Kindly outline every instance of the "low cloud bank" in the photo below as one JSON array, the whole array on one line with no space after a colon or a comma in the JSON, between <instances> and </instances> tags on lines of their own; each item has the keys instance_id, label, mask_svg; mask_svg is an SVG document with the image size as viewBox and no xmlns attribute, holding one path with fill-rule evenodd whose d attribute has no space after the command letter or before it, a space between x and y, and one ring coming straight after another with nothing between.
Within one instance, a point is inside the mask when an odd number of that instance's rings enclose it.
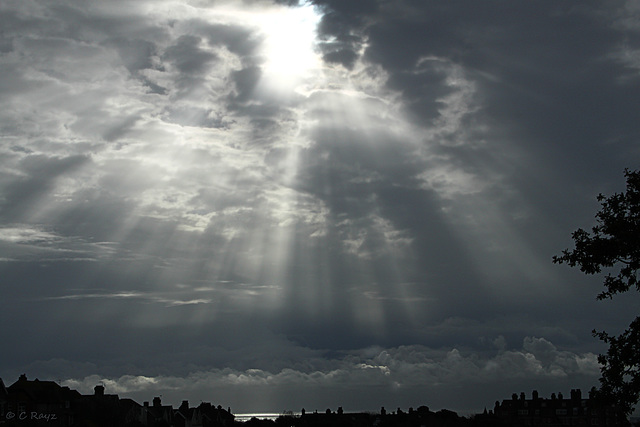
<instances>
[{"instance_id":1,"label":"low cloud bank","mask_svg":"<svg viewBox=\"0 0 640 427\"><path fill-rule=\"evenodd\" d=\"M464 412L478 411L521 390L508 387L527 387L527 392L541 384L559 386L559 390L551 389L547 393L583 386L596 385L599 369L596 355L592 353L579 354L560 350L546 338L526 337L521 348L509 350L497 348L495 354L484 356L455 348L447 349L435 349L414 345L391 348L368 348L345 353L330 359L307 359L305 368L286 368L276 372L259 369L234 370L230 368L202 370L183 376L160 375L156 376L128 375L109 377L94 375L64 381L64 385L89 394L97 383L105 384L108 392L146 401L159 394L169 403L176 404L185 399L193 401L213 399L215 404L236 408L234 412L298 410L306 405L307 410L343 407L353 410L377 410L378 406L397 407L419 406L423 404L444 407ZM477 390L477 394L467 392L464 397L456 394L461 390ZM500 347L500 336L496 341L496 346Z\"/></svg>"}]
</instances>

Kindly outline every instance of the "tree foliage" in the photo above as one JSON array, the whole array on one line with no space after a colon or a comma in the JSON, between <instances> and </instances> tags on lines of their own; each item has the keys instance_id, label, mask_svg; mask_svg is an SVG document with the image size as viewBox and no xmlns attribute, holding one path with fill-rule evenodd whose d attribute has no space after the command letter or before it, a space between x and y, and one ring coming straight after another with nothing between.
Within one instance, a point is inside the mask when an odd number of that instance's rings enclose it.
<instances>
[{"instance_id":1,"label":"tree foliage","mask_svg":"<svg viewBox=\"0 0 640 427\"><path fill-rule=\"evenodd\" d=\"M576 247L572 250L565 249L560 256L553 256L553 263L565 263L572 267L578 266L581 272L592 275L606 272L603 283L604 289L596 298L601 299L611 298L616 294L626 292L633 288L640 291L638 272L640 268L640 171L625 169L626 191L606 197L601 194L597 197L602 209L596 214L596 224L590 232L579 229L571 234ZM601 387L598 394L603 398L615 401L628 415L640 398L640 315L629 326L620 336L611 336L605 332L592 331L594 335L610 346L606 355L600 355L598 359L601 364Z\"/></svg>"}]
</instances>

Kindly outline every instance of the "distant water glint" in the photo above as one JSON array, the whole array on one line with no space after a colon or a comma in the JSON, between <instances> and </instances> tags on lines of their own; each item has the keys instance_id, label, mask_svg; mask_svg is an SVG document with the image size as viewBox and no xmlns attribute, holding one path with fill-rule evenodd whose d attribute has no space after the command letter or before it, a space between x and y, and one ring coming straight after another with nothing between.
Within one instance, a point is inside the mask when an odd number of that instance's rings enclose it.
<instances>
[{"instance_id":1,"label":"distant water glint","mask_svg":"<svg viewBox=\"0 0 640 427\"><path fill-rule=\"evenodd\" d=\"M274 413L250 413L248 414L234 414L235 421L240 422L244 422L248 421L252 418L271 420L275 420L282 414Z\"/></svg>"}]
</instances>

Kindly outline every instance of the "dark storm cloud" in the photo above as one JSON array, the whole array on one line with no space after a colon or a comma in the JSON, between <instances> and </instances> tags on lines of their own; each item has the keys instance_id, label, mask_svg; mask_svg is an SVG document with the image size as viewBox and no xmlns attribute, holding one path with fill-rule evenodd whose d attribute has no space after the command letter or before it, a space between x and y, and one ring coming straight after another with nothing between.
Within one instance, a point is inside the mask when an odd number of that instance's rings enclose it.
<instances>
[{"instance_id":1,"label":"dark storm cloud","mask_svg":"<svg viewBox=\"0 0 640 427\"><path fill-rule=\"evenodd\" d=\"M623 63L616 64L607 58L616 47L624 43L627 35L610 25L611 6L622 8L623 3L574 5L551 3L545 5L460 2L429 5L408 1L385 5L378 13L369 15L372 22L365 30L359 30L362 17L351 23L350 30L366 35L365 60L380 65L389 72L388 86L400 92L416 119L429 126L438 118L441 107L439 100L454 88L445 81L449 74L442 70L448 63L461 67L463 76L473 81L476 87L480 109L476 117L501 125L507 130L510 138L519 138L537 155L552 155L547 161L564 163L593 140L594 149L610 140L637 138L636 129L629 128L637 97L637 84L620 84L619 78L628 74L628 70ZM588 156L584 162L586 168L592 167L597 156ZM579 173L586 179L586 169L580 168ZM347 20L350 11L339 15ZM591 117L588 123L583 122L585 117ZM540 153L543 146L547 154Z\"/></svg>"},{"instance_id":2,"label":"dark storm cloud","mask_svg":"<svg viewBox=\"0 0 640 427\"><path fill-rule=\"evenodd\" d=\"M616 47L625 43L626 34L609 25L612 18L611 6L624 7L620 2L604 5L597 3L574 5L551 3L546 5L484 4L464 1L426 6L421 3L407 1L384 5L378 10L369 7L358 11L357 18L349 19L354 10L339 11L341 6L326 3L343 21L339 29L326 28L325 33L331 35L352 32L366 37L365 60L379 65L389 72L388 86L399 91L416 118L427 125L438 116L439 100L453 88L445 82L448 74L442 70L449 64L461 67L462 73L476 84L482 110L479 114L511 128L517 123L523 134L547 144L560 143L568 150L577 149L584 140L604 140L634 135L634 130L628 128L635 98L635 85L622 85L616 76L626 76L630 71L621 63L616 64L607 59ZM587 125L581 121L585 116L598 119ZM370 21L363 29L361 21Z\"/></svg>"},{"instance_id":3,"label":"dark storm cloud","mask_svg":"<svg viewBox=\"0 0 640 427\"><path fill-rule=\"evenodd\" d=\"M322 7L325 11L318 28L320 42L318 46L323 55L323 59L329 63L336 63L352 69L358 57L364 41L363 32L365 26L369 23L367 17L378 9L378 4L374 1L346 2L322 1L313 2Z\"/></svg>"}]
</instances>

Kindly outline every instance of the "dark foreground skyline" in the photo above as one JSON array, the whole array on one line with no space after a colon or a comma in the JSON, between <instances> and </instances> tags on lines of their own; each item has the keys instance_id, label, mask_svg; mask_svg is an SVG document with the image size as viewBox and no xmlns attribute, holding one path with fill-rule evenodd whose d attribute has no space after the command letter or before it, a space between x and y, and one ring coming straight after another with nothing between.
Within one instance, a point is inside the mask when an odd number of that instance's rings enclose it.
<instances>
[{"instance_id":1,"label":"dark foreground skyline","mask_svg":"<svg viewBox=\"0 0 640 427\"><path fill-rule=\"evenodd\" d=\"M591 335L593 328L618 335L638 312L638 294L596 302L602 282L551 260L571 244L570 232L593 225L598 193L611 194L624 188L623 170L640 166L640 7L637 0L535 1L415 0L1 0L0 5L0 360L2 378L17 378L23 371L90 394L96 384L139 401L158 395L171 402L218 395L239 413L300 408L313 401L321 408L344 408L349 411L429 405L471 415L484 409L486 396L506 396L535 388L543 395L598 385L598 357L607 347Z\"/></svg>"},{"instance_id":2,"label":"dark foreground skyline","mask_svg":"<svg viewBox=\"0 0 640 427\"><path fill-rule=\"evenodd\" d=\"M249 427L287 426L292 427L359 427L382 426L388 427L449 426L551 426L572 425L627 426L629 422L622 411L599 400L592 389L587 397L583 397L580 389L572 389L569 397L565 398L562 393L553 394L548 398L541 397L535 389L528 399L524 392L512 395L510 400L496 401L492 409L463 418L451 410L443 409L433 412L425 405L404 411L399 407L393 411L388 411L383 407L377 412L345 412L341 406L334 411L329 408L322 412L307 412L303 407L298 415L286 410L275 419L254 417L239 423L230 408L224 409L221 405L215 406L208 402L202 402L194 408L184 399L178 408L163 403L161 397L154 397L151 403L147 400L141 405L130 398L121 398L116 394L107 394L103 384L95 385L93 395L84 395L75 390L52 381L30 380L23 373L17 381L7 387L0 378L0 424L8 426L70 426L132 427L136 426L165 427L230 427L242 425Z\"/></svg>"}]
</instances>

